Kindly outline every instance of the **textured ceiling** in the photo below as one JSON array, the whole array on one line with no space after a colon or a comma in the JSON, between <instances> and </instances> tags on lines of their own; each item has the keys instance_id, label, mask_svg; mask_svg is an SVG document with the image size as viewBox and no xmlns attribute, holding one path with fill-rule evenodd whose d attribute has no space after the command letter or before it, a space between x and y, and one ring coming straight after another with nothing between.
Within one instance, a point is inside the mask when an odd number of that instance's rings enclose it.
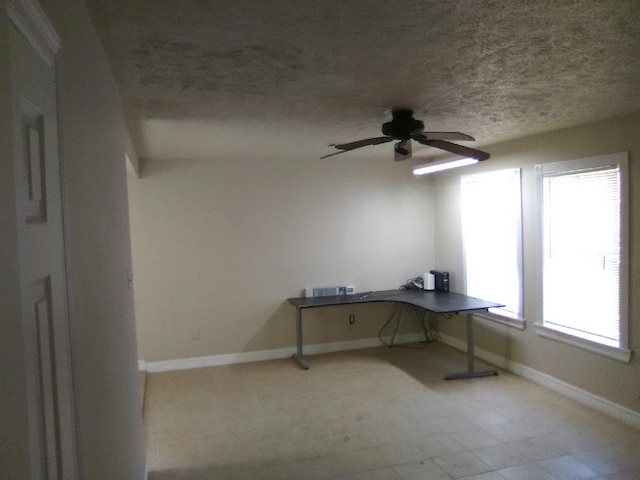
<instances>
[{"instance_id":1,"label":"textured ceiling","mask_svg":"<svg viewBox=\"0 0 640 480\"><path fill-rule=\"evenodd\" d=\"M505 140L640 110L640 0L597 1L313 0L85 0L110 61L139 154L145 159L260 155L264 157L317 157L331 151L326 144L380 135L380 124L388 119L392 107L411 107L429 130L457 130L474 136L477 140L466 145L480 147ZM392 159L390 146L367 147L341 156L386 154Z\"/></svg>"}]
</instances>

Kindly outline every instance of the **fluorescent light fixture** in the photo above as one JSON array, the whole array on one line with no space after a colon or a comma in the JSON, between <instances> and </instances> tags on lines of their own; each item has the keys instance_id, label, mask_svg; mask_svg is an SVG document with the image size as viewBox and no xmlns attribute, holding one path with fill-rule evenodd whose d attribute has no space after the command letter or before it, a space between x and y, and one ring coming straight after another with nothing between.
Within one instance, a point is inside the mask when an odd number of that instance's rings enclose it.
<instances>
[{"instance_id":1,"label":"fluorescent light fixture","mask_svg":"<svg viewBox=\"0 0 640 480\"><path fill-rule=\"evenodd\" d=\"M414 168L413 173L416 176L421 176L430 174L446 170L457 168L474 164L479 162L479 160L474 158L464 158L460 159L441 162L432 163L418 166Z\"/></svg>"}]
</instances>

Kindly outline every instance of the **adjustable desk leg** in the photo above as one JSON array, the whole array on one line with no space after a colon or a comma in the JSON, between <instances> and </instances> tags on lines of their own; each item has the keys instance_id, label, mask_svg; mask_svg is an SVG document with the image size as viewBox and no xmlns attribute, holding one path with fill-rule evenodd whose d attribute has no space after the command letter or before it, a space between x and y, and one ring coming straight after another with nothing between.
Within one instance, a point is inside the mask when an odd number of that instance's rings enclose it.
<instances>
[{"instance_id":1,"label":"adjustable desk leg","mask_svg":"<svg viewBox=\"0 0 640 480\"><path fill-rule=\"evenodd\" d=\"M474 331L472 313L467 313L466 318L467 353L467 371L445 375L445 380L451 380L467 378L473 378L498 375L497 370L485 370L475 371L474 366L475 357L474 350Z\"/></svg>"},{"instance_id":2,"label":"adjustable desk leg","mask_svg":"<svg viewBox=\"0 0 640 480\"><path fill-rule=\"evenodd\" d=\"M296 336L297 350L293 357L300 367L305 370L310 369L306 361L303 356L302 345L302 309L297 307L296 326Z\"/></svg>"}]
</instances>

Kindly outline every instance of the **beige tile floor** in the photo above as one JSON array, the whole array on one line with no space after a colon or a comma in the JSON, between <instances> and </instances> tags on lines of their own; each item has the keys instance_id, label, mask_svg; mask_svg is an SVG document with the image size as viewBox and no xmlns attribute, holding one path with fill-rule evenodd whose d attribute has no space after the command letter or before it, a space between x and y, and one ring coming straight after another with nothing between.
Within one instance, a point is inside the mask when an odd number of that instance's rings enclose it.
<instances>
[{"instance_id":1,"label":"beige tile floor","mask_svg":"<svg viewBox=\"0 0 640 480\"><path fill-rule=\"evenodd\" d=\"M144 419L149 480L278 479L391 480L446 479L488 480L519 479L596 479L623 480L640 479L640 431L512 374L501 372L499 376L468 380L444 381L442 374L465 369L465 354L442 344L429 344L426 349L377 348L309 357L311 370L300 370L291 359L147 375Z\"/></svg>"}]
</instances>

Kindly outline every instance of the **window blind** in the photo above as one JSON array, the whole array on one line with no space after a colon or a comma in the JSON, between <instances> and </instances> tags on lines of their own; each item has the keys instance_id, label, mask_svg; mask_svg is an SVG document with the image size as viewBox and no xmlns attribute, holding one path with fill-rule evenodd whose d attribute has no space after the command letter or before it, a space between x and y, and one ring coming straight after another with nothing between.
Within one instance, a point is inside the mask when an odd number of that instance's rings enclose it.
<instances>
[{"instance_id":1,"label":"window blind","mask_svg":"<svg viewBox=\"0 0 640 480\"><path fill-rule=\"evenodd\" d=\"M620 346L620 263L621 241L620 216L620 173L617 165L593 170L561 172L543 176L543 325L554 327L571 334L613 346Z\"/></svg>"},{"instance_id":2,"label":"window blind","mask_svg":"<svg viewBox=\"0 0 640 480\"><path fill-rule=\"evenodd\" d=\"M466 294L502 303L506 305L503 309L492 309L492 312L515 318L522 318L521 284L521 206L520 169L509 169L461 177L461 211L464 249Z\"/></svg>"}]
</instances>

